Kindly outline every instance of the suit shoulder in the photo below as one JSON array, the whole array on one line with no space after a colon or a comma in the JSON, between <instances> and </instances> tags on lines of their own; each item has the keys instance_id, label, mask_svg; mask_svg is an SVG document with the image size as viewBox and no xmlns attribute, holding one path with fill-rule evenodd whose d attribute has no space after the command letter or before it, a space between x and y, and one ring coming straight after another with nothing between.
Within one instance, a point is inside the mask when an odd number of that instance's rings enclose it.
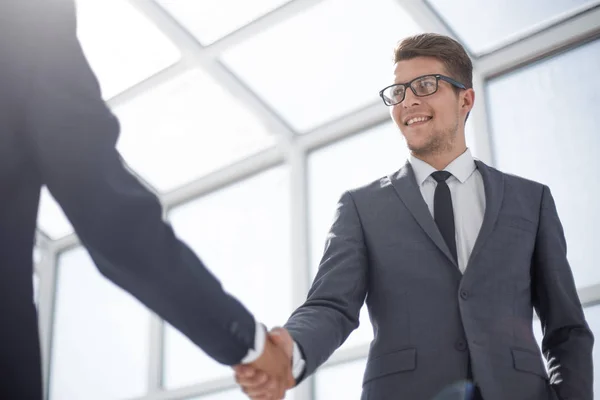
<instances>
[{"instance_id":1,"label":"suit shoulder","mask_svg":"<svg viewBox=\"0 0 600 400\"><path fill-rule=\"evenodd\" d=\"M390 176L384 176L372 181L359 186L356 186L346 191L354 196L369 195L382 190L386 187L391 185L391 181Z\"/></svg>"},{"instance_id":2,"label":"suit shoulder","mask_svg":"<svg viewBox=\"0 0 600 400\"><path fill-rule=\"evenodd\" d=\"M529 187L537 189L542 189L546 185L540 182L520 176L515 174L503 172L498 171L503 174L507 183L513 186Z\"/></svg>"},{"instance_id":3,"label":"suit shoulder","mask_svg":"<svg viewBox=\"0 0 600 400\"><path fill-rule=\"evenodd\" d=\"M516 174L504 172L492 167L486 166L492 174L501 176L504 182L505 188L510 195L525 199L541 199L542 194L546 185L542 183Z\"/></svg>"},{"instance_id":4,"label":"suit shoulder","mask_svg":"<svg viewBox=\"0 0 600 400\"><path fill-rule=\"evenodd\" d=\"M537 188L541 189L546 185L542 183L531 179L529 179L524 177L516 174L500 171L499 169L492 167L486 164L484 164L487 169L493 174L497 174L503 177L506 183L513 186L517 186Z\"/></svg>"}]
</instances>

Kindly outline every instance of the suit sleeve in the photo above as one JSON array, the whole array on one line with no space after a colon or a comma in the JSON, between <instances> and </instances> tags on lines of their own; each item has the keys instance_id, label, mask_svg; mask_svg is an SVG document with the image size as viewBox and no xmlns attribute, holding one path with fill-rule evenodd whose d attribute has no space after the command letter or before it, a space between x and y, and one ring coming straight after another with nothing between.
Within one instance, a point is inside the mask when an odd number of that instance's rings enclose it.
<instances>
[{"instance_id":1,"label":"suit sleeve","mask_svg":"<svg viewBox=\"0 0 600 400\"><path fill-rule=\"evenodd\" d=\"M127 171L115 147L119 132L119 124L102 99L98 83L85 58L77 39L73 4L64 0L38 1L24 0L24 13L28 18L23 24L24 47L21 56L25 57L24 65L28 70L29 87L23 97L23 122L26 145L44 183L61 206L102 274L135 297L179 330L217 361L229 365L238 363L254 345L255 323L253 316L241 303L224 291L220 283L186 245L177 239L171 227L162 220L162 208L157 198Z\"/></svg>"},{"instance_id":2,"label":"suit sleeve","mask_svg":"<svg viewBox=\"0 0 600 400\"><path fill-rule=\"evenodd\" d=\"M359 314L367 293L368 277L367 251L359 215L351 194L347 191L339 200L334 220L327 237L324 253L316 276L304 304L293 313L285 326L299 346L305 361L305 370L298 382L310 375L345 341L351 332L359 326Z\"/></svg>"},{"instance_id":3,"label":"suit sleeve","mask_svg":"<svg viewBox=\"0 0 600 400\"><path fill-rule=\"evenodd\" d=\"M593 367L592 352L594 337L587 324L577 293L571 269L567 260L566 242L562 226L558 216L555 204L549 188L544 186L541 204L539 224L533 263L533 304L540 318L543 333L542 350L549 364L550 380L553 388L561 399L593 400Z\"/></svg>"}]
</instances>

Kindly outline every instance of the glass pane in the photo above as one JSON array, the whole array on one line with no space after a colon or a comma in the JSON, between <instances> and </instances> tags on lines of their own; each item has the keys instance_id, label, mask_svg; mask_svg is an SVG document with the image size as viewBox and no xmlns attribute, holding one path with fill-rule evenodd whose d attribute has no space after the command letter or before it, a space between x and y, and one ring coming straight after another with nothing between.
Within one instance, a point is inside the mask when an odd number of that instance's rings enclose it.
<instances>
[{"instance_id":1,"label":"glass pane","mask_svg":"<svg viewBox=\"0 0 600 400\"><path fill-rule=\"evenodd\" d=\"M598 0L531 0L527 1L513 0L504 1L496 0L491 1L471 0L426 0L439 14L467 47L474 53L481 54L489 51L505 42L512 42L529 29L539 30L545 22L564 13L598 2Z\"/></svg>"},{"instance_id":2,"label":"glass pane","mask_svg":"<svg viewBox=\"0 0 600 400\"><path fill-rule=\"evenodd\" d=\"M34 246L33 252L32 256L34 264L39 264L42 260L42 259L45 255L46 252L47 254L47 250L41 250L38 246Z\"/></svg>"},{"instance_id":3,"label":"glass pane","mask_svg":"<svg viewBox=\"0 0 600 400\"><path fill-rule=\"evenodd\" d=\"M73 228L58 204L44 185L41 190L37 224L39 228L45 234L52 239L57 239L67 235L73 233Z\"/></svg>"},{"instance_id":4,"label":"glass pane","mask_svg":"<svg viewBox=\"0 0 600 400\"><path fill-rule=\"evenodd\" d=\"M366 366L366 359L362 359L350 362L321 369L316 374L316 400L343 399L358 399L361 397L363 376Z\"/></svg>"},{"instance_id":5,"label":"glass pane","mask_svg":"<svg viewBox=\"0 0 600 400\"><path fill-rule=\"evenodd\" d=\"M594 306L585 308L584 310L587 321L597 341L600 336L600 308L599 304ZM596 366L594 369L594 388L595 398L600 392L600 371ZM594 366L600 365L600 351L599 346L595 344L593 350L593 356Z\"/></svg>"},{"instance_id":6,"label":"glass pane","mask_svg":"<svg viewBox=\"0 0 600 400\"><path fill-rule=\"evenodd\" d=\"M132 6L125 1L119 0L98 1L94 0L77 0L78 36L85 54L100 82L104 98L108 99L178 61L180 57L179 50L149 21Z\"/></svg>"},{"instance_id":7,"label":"glass pane","mask_svg":"<svg viewBox=\"0 0 600 400\"><path fill-rule=\"evenodd\" d=\"M150 317L148 310L135 299L102 276L97 270L87 252L81 247L61 255L58 260L57 281L50 378L50 395L52 400L71 399L102 400L116 400L141 396L146 393L147 388Z\"/></svg>"},{"instance_id":8,"label":"glass pane","mask_svg":"<svg viewBox=\"0 0 600 400\"><path fill-rule=\"evenodd\" d=\"M419 32L417 25L402 9L397 0L325 0L305 11L247 40L224 54L224 62L275 110L297 130L303 132L379 100L377 92L391 80L393 70L391 57L395 43L402 37Z\"/></svg>"},{"instance_id":9,"label":"glass pane","mask_svg":"<svg viewBox=\"0 0 600 400\"><path fill-rule=\"evenodd\" d=\"M324 148L315 151L309 155L308 162L311 261L313 277L316 273L322 256L326 236L330 228L338 200L344 191L369 183L381 177L396 171L405 164L408 154L404 139L396 126L392 122L383 124L364 132ZM355 331L351 335L341 348L345 348L359 344L369 343L373 339L372 327L364 305L360 317L360 327Z\"/></svg>"},{"instance_id":10,"label":"glass pane","mask_svg":"<svg viewBox=\"0 0 600 400\"><path fill-rule=\"evenodd\" d=\"M596 41L552 58L521 69L502 77L496 78L488 83L487 90L494 156L499 169L547 184L552 191L565 232L568 245L568 255L578 287L600 283L600 272L594 252L589 251L597 246L597 239L600 235L600 210L597 204L597 198L600 194L600 181L597 175L600 165L598 154L600 146L598 103L600 104L600 80L596 78L600 61L600 41Z\"/></svg>"},{"instance_id":11,"label":"glass pane","mask_svg":"<svg viewBox=\"0 0 600 400\"><path fill-rule=\"evenodd\" d=\"M32 278L33 282L33 288L34 302L36 306L36 308L39 304L39 291L40 279L38 274L34 273Z\"/></svg>"},{"instance_id":12,"label":"glass pane","mask_svg":"<svg viewBox=\"0 0 600 400\"><path fill-rule=\"evenodd\" d=\"M36 308L39 304L40 277L39 275L41 266L39 264L43 258L42 251L38 246L34 246L33 252L32 256L34 264L34 268L32 276L33 295L33 299L36 306Z\"/></svg>"},{"instance_id":13,"label":"glass pane","mask_svg":"<svg viewBox=\"0 0 600 400\"><path fill-rule=\"evenodd\" d=\"M193 1L171 0L156 0L162 6L203 44L208 45L238 29L289 1L290 0L211 0Z\"/></svg>"},{"instance_id":14,"label":"glass pane","mask_svg":"<svg viewBox=\"0 0 600 400\"><path fill-rule=\"evenodd\" d=\"M540 322L537 318L534 318L533 323L533 332L541 352L541 347L542 343L543 335Z\"/></svg>"},{"instance_id":15,"label":"glass pane","mask_svg":"<svg viewBox=\"0 0 600 400\"><path fill-rule=\"evenodd\" d=\"M540 351L540 354L543 358L542 350L541 352L543 335L542 333L540 321L536 318L534 318L533 323L533 330L534 336L538 344L538 347ZM544 364L547 372L548 370L547 361Z\"/></svg>"},{"instance_id":16,"label":"glass pane","mask_svg":"<svg viewBox=\"0 0 600 400\"><path fill-rule=\"evenodd\" d=\"M200 69L189 72L118 108L115 111L121 122L123 132L118 143L118 147L129 165L146 180L160 190L165 191L175 188L207 173L259 151L274 144L274 137L268 133L256 116L252 114L228 92Z\"/></svg>"},{"instance_id":17,"label":"glass pane","mask_svg":"<svg viewBox=\"0 0 600 400\"><path fill-rule=\"evenodd\" d=\"M268 327L284 324L291 312L290 206L288 171L286 167L278 167L174 209L169 216L178 235L195 250L206 264L222 282L225 289L237 297ZM168 326L165 339L165 383L168 388L173 388L233 375L232 370L213 361L176 331Z\"/></svg>"}]
</instances>

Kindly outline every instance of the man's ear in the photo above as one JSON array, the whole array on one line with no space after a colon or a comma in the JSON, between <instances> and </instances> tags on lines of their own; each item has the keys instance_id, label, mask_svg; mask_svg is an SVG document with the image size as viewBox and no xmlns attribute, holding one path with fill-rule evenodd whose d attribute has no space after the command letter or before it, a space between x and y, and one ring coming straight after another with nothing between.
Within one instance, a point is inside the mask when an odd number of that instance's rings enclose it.
<instances>
[{"instance_id":1,"label":"man's ear","mask_svg":"<svg viewBox=\"0 0 600 400\"><path fill-rule=\"evenodd\" d=\"M474 105L475 98L475 94L474 89L470 88L465 90L464 90L460 97L461 105L460 103L461 110L462 110L466 111L465 120L465 125L467 120Z\"/></svg>"},{"instance_id":2,"label":"man's ear","mask_svg":"<svg viewBox=\"0 0 600 400\"><path fill-rule=\"evenodd\" d=\"M465 120L464 119L465 125L467 120L474 105L475 98L475 94L474 89L470 88L465 90L464 90L460 97L460 104L461 110L462 110L466 111Z\"/></svg>"},{"instance_id":3,"label":"man's ear","mask_svg":"<svg viewBox=\"0 0 600 400\"><path fill-rule=\"evenodd\" d=\"M470 88L463 91L463 95L461 97L461 108L465 109L466 113L470 112L474 105L475 98L475 94L474 89Z\"/></svg>"}]
</instances>

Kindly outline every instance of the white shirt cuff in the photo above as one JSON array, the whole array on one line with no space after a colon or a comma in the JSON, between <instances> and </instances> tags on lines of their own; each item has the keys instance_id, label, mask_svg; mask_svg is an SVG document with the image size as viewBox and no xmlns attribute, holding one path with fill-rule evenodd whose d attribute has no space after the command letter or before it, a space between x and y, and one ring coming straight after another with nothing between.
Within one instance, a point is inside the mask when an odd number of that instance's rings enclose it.
<instances>
[{"instance_id":1,"label":"white shirt cuff","mask_svg":"<svg viewBox=\"0 0 600 400\"><path fill-rule=\"evenodd\" d=\"M305 361L302 357L299 347L294 340L293 350L292 361L292 373L295 380L297 380L304 371Z\"/></svg>"},{"instance_id":2,"label":"white shirt cuff","mask_svg":"<svg viewBox=\"0 0 600 400\"><path fill-rule=\"evenodd\" d=\"M257 321L256 320L255 338L254 349L250 349L244 358L242 359L241 364L248 364L253 362L259 358L262 354L264 350L266 337L266 327L262 324Z\"/></svg>"}]
</instances>

